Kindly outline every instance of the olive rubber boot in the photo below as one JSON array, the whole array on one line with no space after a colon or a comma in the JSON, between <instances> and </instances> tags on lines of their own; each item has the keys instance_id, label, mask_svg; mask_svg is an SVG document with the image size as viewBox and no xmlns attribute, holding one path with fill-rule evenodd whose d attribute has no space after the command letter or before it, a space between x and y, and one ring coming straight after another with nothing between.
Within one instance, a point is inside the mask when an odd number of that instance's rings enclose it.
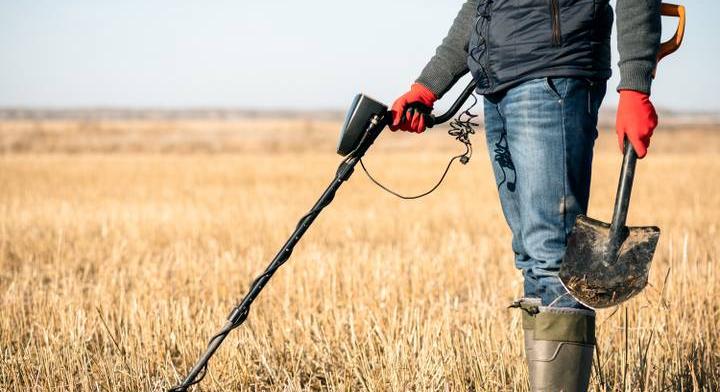
<instances>
[{"instance_id":1,"label":"olive rubber boot","mask_svg":"<svg viewBox=\"0 0 720 392\"><path fill-rule=\"evenodd\" d=\"M534 374L531 384L531 392L587 392L591 371L595 341L595 313L590 310L567 308L539 307L539 311L534 319L534 342L530 368Z\"/></svg>"},{"instance_id":2,"label":"olive rubber boot","mask_svg":"<svg viewBox=\"0 0 720 392\"><path fill-rule=\"evenodd\" d=\"M539 308L541 305L541 300L538 298L522 298L515 301L509 306L512 308L518 308L522 310L522 324L524 339L524 344L526 360L526 364L528 367L528 374L531 386L534 382L534 373L531 361L534 354L534 331L535 315L539 312Z\"/></svg>"}]
</instances>

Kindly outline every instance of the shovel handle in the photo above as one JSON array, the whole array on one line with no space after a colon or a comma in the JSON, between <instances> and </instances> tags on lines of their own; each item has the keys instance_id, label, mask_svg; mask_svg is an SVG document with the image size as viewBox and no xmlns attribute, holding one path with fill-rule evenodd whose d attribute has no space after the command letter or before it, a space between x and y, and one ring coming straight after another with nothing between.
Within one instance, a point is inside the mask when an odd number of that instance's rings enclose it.
<instances>
[{"instance_id":1,"label":"shovel handle","mask_svg":"<svg viewBox=\"0 0 720 392\"><path fill-rule=\"evenodd\" d=\"M685 7L681 5L662 3L660 9L661 16L673 16L679 18L677 30L672 38L665 42L661 43L657 57L658 62L668 55L673 53L681 46L684 36L686 21L686 14Z\"/></svg>"},{"instance_id":2,"label":"shovel handle","mask_svg":"<svg viewBox=\"0 0 720 392\"><path fill-rule=\"evenodd\" d=\"M612 220L610 230L610 240L608 254L616 254L624 238L624 234L630 199L637 160L637 154L626 137L625 141L623 162L617 190Z\"/></svg>"},{"instance_id":3,"label":"shovel handle","mask_svg":"<svg viewBox=\"0 0 720 392\"><path fill-rule=\"evenodd\" d=\"M668 40L661 43L657 55L657 64L665 57L673 53L681 46L684 36L686 21L686 17L685 6L667 3L662 3L660 7L660 14L663 16L679 17L678 25L674 35ZM653 78L656 76L657 66L652 73Z\"/></svg>"},{"instance_id":4,"label":"shovel handle","mask_svg":"<svg viewBox=\"0 0 720 392\"><path fill-rule=\"evenodd\" d=\"M626 138L624 142L624 154L621 172L617 190L612 220L610 230L610 241L608 245L608 255L616 255L625 236L624 233L637 160L637 155L634 149ZM662 3L660 10L661 15L666 16L674 16L679 18L678 26L674 35L668 41L661 43L657 57L658 62L665 57L678 49L683 41L686 21L685 6L666 3Z\"/></svg>"}]
</instances>

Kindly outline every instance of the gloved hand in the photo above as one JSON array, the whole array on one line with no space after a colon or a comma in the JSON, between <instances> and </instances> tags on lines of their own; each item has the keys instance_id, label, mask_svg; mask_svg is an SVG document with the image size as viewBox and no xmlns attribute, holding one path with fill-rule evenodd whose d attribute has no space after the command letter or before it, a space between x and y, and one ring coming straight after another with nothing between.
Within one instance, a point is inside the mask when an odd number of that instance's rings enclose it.
<instances>
[{"instance_id":1,"label":"gloved hand","mask_svg":"<svg viewBox=\"0 0 720 392\"><path fill-rule=\"evenodd\" d=\"M398 98L393 104L391 110L393 118L390 128L393 131L400 130L418 133L425 131L425 120L424 116L420 111L416 111L411 115L403 116L408 105L413 104L418 104L426 107L428 114L437 98L433 92L423 85L418 83L414 83L409 91Z\"/></svg>"},{"instance_id":2,"label":"gloved hand","mask_svg":"<svg viewBox=\"0 0 720 392\"><path fill-rule=\"evenodd\" d=\"M646 154L653 132L658 123L658 118L654 107L647 94L632 90L620 90L620 97L617 111L616 128L620 150L624 151L624 140L626 136L632 145L639 158L643 158Z\"/></svg>"}]
</instances>

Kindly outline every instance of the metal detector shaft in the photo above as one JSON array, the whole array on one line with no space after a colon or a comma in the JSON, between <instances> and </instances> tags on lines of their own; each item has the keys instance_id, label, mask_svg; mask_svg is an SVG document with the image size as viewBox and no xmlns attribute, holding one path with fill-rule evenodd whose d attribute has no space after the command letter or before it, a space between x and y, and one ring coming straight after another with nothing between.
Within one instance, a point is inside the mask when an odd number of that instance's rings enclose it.
<instances>
[{"instance_id":1,"label":"metal detector shaft","mask_svg":"<svg viewBox=\"0 0 720 392\"><path fill-rule=\"evenodd\" d=\"M247 319L251 305L279 267L287 261L296 245L323 209L330 204L341 185L348 180L354 171L354 168L385 127L391 117L391 113L387 112L380 115L373 115L370 119L365 132L354 150L348 154L338 167L335 177L309 212L301 218L295 229L281 249L276 255L263 273L255 279L246 295L232 311L228 317L226 325L215 335L211 339L206 350L200 358L194 365L182 383L170 389L169 392L185 392L193 385L198 383L206 374L208 362L224 340L232 330L238 327ZM455 115L472 93L475 86L475 82L471 82L465 89L447 112L437 117L431 117L433 126L447 121Z\"/></svg>"},{"instance_id":2,"label":"metal detector shaft","mask_svg":"<svg viewBox=\"0 0 720 392\"><path fill-rule=\"evenodd\" d=\"M169 392L183 392L203 378L206 370L208 361L219 347L230 331L241 325L247 318L251 305L256 298L279 267L283 265L289 258L294 248L310 226L325 207L330 204L341 185L350 178L356 165L386 125L385 117L376 116L371 119L366 132L355 151L342 161L337 170L335 177L309 212L302 218L289 238L273 259L267 268L253 283L249 291L243 299L233 310L228 317L226 325L211 339L206 350L190 371L182 383L170 389Z\"/></svg>"},{"instance_id":3,"label":"metal detector shaft","mask_svg":"<svg viewBox=\"0 0 720 392\"><path fill-rule=\"evenodd\" d=\"M341 164L334 179L307 215L303 217L287 241L273 259L265 272L254 281L249 291L243 299L233 310L228 317L228 321L221 331L212 338L205 352L191 370L181 385L172 389L171 391L185 391L205 369L209 360L226 337L229 331L241 325L247 317L251 305L278 268L288 260L295 246L325 206L331 202L340 186L351 176L356 160L351 159Z\"/></svg>"}]
</instances>

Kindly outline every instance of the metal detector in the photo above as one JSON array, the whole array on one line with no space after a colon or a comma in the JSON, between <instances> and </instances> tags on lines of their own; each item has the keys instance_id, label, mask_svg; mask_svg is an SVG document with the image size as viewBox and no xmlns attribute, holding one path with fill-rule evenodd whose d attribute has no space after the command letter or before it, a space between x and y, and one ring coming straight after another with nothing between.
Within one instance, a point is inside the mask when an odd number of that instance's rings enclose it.
<instances>
[{"instance_id":1,"label":"metal detector","mask_svg":"<svg viewBox=\"0 0 720 392\"><path fill-rule=\"evenodd\" d=\"M206 374L208 361L231 331L239 326L247 319L251 305L279 267L287 261L296 245L323 209L330 204L341 185L351 177L355 167L379 135L391 121L392 116L385 105L363 94L358 94L352 102L340 132L337 148L337 153L345 157L341 162L332 181L309 212L301 218L292 234L262 274L255 279L246 295L228 316L226 324L210 341L206 350L192 368L182 383L170 389L169 392L183 392L193 385L199 383ZM471 81L448 110L440 116L426 115L426 124L428 128L446 122L455 116L463 105L472 94L476 86L475 82Z\"/></svg>"}]
</instances>

